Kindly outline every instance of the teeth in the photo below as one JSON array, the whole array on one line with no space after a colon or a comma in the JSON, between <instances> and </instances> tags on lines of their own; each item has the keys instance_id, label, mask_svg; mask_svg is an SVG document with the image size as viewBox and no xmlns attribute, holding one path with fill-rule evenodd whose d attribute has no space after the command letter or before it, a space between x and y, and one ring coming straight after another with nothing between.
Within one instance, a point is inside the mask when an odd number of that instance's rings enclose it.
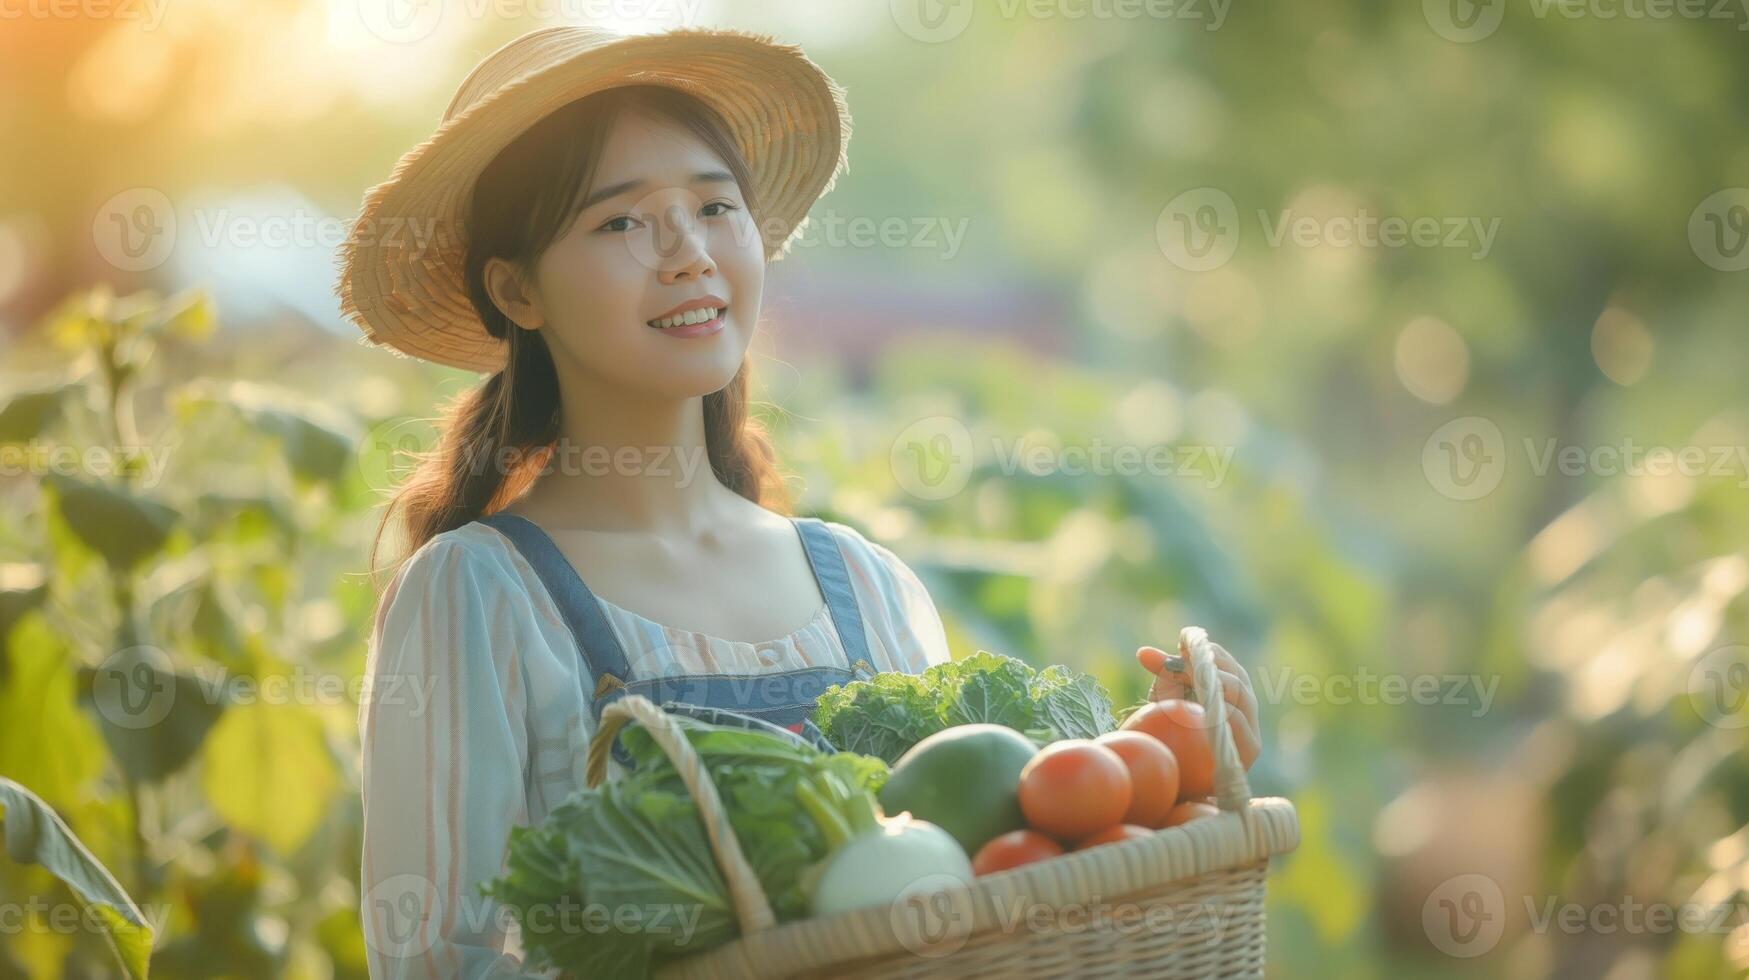
<instances>
[{"instance_id":1,"label":"teeth","mask_svg":"<svg viewBox=\"0 0 1749 980\"><path fill-rule=\"evenodd\" d=\"M706 308L688 312L680 316L650 321L651 325L657 328L665 328L683 325L688 325L706 322L718 316L721 311L719 308Z\"/></svg>"}]
</instances>

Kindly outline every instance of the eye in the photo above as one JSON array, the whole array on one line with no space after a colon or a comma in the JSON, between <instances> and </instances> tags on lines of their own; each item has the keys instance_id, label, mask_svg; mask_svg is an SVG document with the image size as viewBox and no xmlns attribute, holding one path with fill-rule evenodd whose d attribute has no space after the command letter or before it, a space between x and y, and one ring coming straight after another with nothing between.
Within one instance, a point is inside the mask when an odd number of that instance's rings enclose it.
<instances>
[{"instance_id":1,"label":"eye","mask_svg":"<svg viewBox=\"0 0 1749 980\"><path fill-rule=\"evenodd\" d=\"M620 222L639 222L639 219L631 215L620 215L607 220L596 230L604 232L624 232L632 230L632 227L619 225ZM707 212L706 217L717 217L731 211L739 210L738 206L732 202L725 200L709 202L701 208L701 212ZM711 208L721 208L721 211L711 212Z\"/></svg>"},{"instance_id":2,"label":"eye","mask_svg":"<svg viewBox=\"0 0 1749 980\"><path fill-rule=\"evenodd\" d=\"M614 227L618 222L633 222L638 220L629 215L621 215L610 219L600 226L599 231L613 231L622 232L632 230L628 227Z\"/></svg>"}]
</instances>

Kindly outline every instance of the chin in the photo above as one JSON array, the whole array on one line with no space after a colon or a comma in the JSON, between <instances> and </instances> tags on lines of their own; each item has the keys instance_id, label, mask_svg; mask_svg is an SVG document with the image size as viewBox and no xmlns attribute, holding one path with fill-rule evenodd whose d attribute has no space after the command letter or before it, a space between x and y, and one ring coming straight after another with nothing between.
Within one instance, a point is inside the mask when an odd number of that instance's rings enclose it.
<instances>
[{"instance_id":1,"label":"chin","mask_svg":"<svg viewBox=\"0 0 1749 980\"><path fill-rule=\"evenodd\" d=\"M741 367L745 353L745 348L730 349L725 347L707 358L667 359L657 367L663 378L661 385L677 397L692 397L714 393L730 384Z\"/></svg>"}]
</instances>

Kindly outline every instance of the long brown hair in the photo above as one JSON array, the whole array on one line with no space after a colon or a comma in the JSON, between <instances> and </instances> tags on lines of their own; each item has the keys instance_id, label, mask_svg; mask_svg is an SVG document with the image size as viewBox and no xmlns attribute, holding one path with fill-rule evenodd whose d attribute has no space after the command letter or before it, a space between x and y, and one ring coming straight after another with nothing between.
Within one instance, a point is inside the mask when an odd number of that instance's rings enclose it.
<instances>
[{"instance_id":1,"label":"long brown hair","mask_svg":"<svg viewBox=\"0 0 1749 980\"><path fill-rule=\"evenodd\" d=\"M571 225L594 180L602 149L616 119L633 109L672 121L693 133L722 158L736 179L756 223L761 215L746 162L718 114L689 94L664 86L623 86L582 98L559 108L523 132L488 164L475 184L469 210L464 277L472 305L492 337L508 340L507 366L444 405L436 446L413 456L418 462L407 480L394 491L372 543L372 564L397 512L404 520L405 542L400 554L406 557L439 534L495 512L518 498L540 473L558 441L559 378L543 335L516 327L491 301L484 282L486 260L500 256L531 272L540 256ZM735 492L778 513L789 514L793 505L764 426L749 414L750 352L730 383L702 399L707 453L715 477Z\"/></svg>"}]
</instances>

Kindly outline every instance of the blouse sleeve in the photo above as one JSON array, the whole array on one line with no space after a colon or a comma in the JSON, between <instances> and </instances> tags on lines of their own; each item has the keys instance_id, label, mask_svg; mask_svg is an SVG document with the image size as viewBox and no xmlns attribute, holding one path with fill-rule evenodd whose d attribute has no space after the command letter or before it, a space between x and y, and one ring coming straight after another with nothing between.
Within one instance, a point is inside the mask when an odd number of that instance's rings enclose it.
<instances>
[{"instance_id":1,"label":"blouse sleeve","mask_svg":"<svg viewBox=\"0 0 1749 980\"><path fill-rule=\"evenodd\" d=\"M438 538L410 557L383 597L375 625L360 713L363 817L361 875L361 912L371 977L525 977L515 952L506 950L505 918L497 904L479 895L478 884L502 873L509 828L527 820L524 774L529 750L523 717L527 700L515 656L520 644L539 641L538 636L497 636L523 618L503 607L504 585L492 568L459 543Z\"/></svg>"},{"instance_id":2,"label":"blouse sleeve","mask_svg":"<svg viewBox=\"0 0 1749 980\"><path fill-rule=\"evenodd\" d=\"M930 665L952 660L940 614L929 593L913 570L887 547L867 540L868 547L883 570L883 589L887 594L891 615L892 654L895 666L907 673L920 673Z\"/></svg>"}]
</instances>

